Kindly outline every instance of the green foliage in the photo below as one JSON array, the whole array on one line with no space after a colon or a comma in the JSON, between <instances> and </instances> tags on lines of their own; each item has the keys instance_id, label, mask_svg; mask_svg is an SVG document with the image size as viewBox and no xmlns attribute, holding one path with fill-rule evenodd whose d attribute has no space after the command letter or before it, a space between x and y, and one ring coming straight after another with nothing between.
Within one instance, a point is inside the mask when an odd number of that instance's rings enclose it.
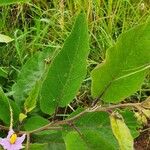
<instances>
[{"instance_id":1,"label":"green foliage","mask_svg":"<svg viewBox=\"0 0 150 150\"><path fill-rule=\"evenodd\" d=\"M21 2L28 2L30 0L0 0L0 6L11 4Z\"/></svg>"},{"instance_id":2,"label":"green foliage","mask_svg":"<svg viewBox=\"0 0 150 150\"><path fill-rule=\"evenodd\" d=\"M48 144L44 143L45 144L35 143L34 144L30 144L30 150L48 150Z\"/></svg>"},{"instance_id":3,"label":"green foliage","mask_svg":"<svg viewBox=\"0 0 150 150\"><path fill-rule=\"evenodd\" d=\"M122 116L123 116L125 124L127 125L130 130L131 134L133 138L137 138L138 137L140 133L139 130L141 127L136 118L135 119L135 115L134 112L131 111L127 109L125 110L119 111Z\"/></svg>"},{"instance_id":4,"label":"green foliage","mask_svg":"<svg viewBox=\"0 0 150 150\"><path fill-rule=\"evenodd\" d=\"M49 143L51 144L43 143L44 144L38 143L32 143L34 144L30 144L30 150L65 150L64 144L63 146L61 143L54 144L56 143Z\"/></svg>"},{"instance_id":5,"label":"green foliage","mask_svg":"<svg viewBox=\"0 0 150 150\"><path fill-rule=\"evenodd\" d=\"M1 105L0 114L0 119L5 123L8 125L9 125L10 121L10 111L9 102L7 101L9 101L7 97L6 97L4 92L3 91L1 87L0 88L0 107Z\"/></svg>"},{"instance_id":6,"label":"green foliage","mask_svg":"<svg viewBox=\"0 0 150 150\"><path fill-rule=\"evenodd\" d=\"M65 134L64 135L64 141L65 139L66 146L68 149L69 150L76 150L78 144L79 145L81 146L83 150L88 148L90 150L94 150L92 149L99 150L99 148L107 150L116 150L118 147L117 141L115 139L112 132L109 119L109 115L107 113L99 112L92 112L94 113L89 113L82 117L78 120L76 121L75 126L79 132L79 134L77 131L73 131L69 132L69 131Z\"/></svg>"},{"instance_id":7,"label":"green foliage","mask_svg":"<svg viewBox=\"0 0 150 150\"><path fill-rule=\"evenodd\" d=\"M81 136L80 138L80 136L77 132L73 131L71 132L70 132L66 135L64 139L66 143L66 150L78 150L79 146L80 148L80 150L88 150L88 146L87 146L85 141L84 143L84 138L83 140Z\"/></svg>"},{"instance_id":8,"label":"green foliage","mask_svg":"<svg viewBox=\"0 0 150 150\"><path fill-rule=\"evenodd\" d=\"M133 143L133 138L130 132L130 131L126 125L121 117L121 115L113 113L110 117L111 124L112 130L115 136L118 141L120 148L120 150L131 150L135 149L133 147L134 144Z\"/></svg>"},{"instance_id":9,"label":"green foliage","mask_svg":"<svg viewBox=\"0 0 150 150\"><path fill-rule=\"evenodd\" d=\"M93 97L98 97L102 95L102 99L106 102L111 102L116 103L121 101L125 98L129 96L133 93L139 89L144 80L146 73L146 72L150 65L150 52L149 54L150 48L149 50L150 44L150 27L149 22L146 22L146 23L138 26L121 35L118 40L116 44L112 47L108 49L106 56L106 60L101 64L96 67L92 72L92 93Z\"/></svg>"},{"instance_id":10,"label":"green foliage","mask_svg":"<svg viewBox=\"0 0 150 150\"><path fill-rule=\"evenodd\" d=\"M44 77L46 71L47 65L45 62L45 59L49 58L50 53L51 53L50 49L44 51L36 53L33 57L30 58L22 68L18 76L17 82L13 85L13 90L14 94L13 95L16 102L23 110L23 106L25 105L25 109L27 112L32 110L35 107L38 94L38 93L40 86L39 82L40 83ZM24 103L25 101L25 104Z\"/></svg>"},{"instance_id":11,"label":"green foliage","mask_svg":"<svg viewBox=\"0 0 150 150\"><path fill-rule=\"evenodd\" d=\"M86 61L88 54L89 50L88 39L88 31L87 26L86 17L84 13L80 13L76 20L75 24L70 36L67 39L62 49L58 55L56 57L52 63L50 67L46 78L42 86L41 95L41 99L40 103L41 109L44 113L51 114L53 113L57 106L61 106L63 107L65 106L72 101L80 87L82 82L85 77L86 73Z\"/></svg>"},{"instance_id":12,"label":"green foliage","mask_svg":"<svg viewBox=\"0 0 150 150\"><path fill-rule=\"evenodd\" d=\"M13 121L14 125L18 123L20 111L20 109L16 103L14 102L16 101L9 100L11 107L13 111Z\"/></svg>"},{"instance_id":13,"label":"green foliage","mask_svg":"<svg viewBox=\"0 0 150 150\"><path fill-rule=\"evenodd\" d=\"M51 130L47 131L43 131L38 133L35 133L33 136L33 141L40 143L46 143L48 144L48 148L54 150L52 149L57 150L66 150L64 140L63 140L61 131L58 131Z\"/></svg>"},{"instance_id":14,"label":"green foliage","mask_svg":"<svg viewBox=\"0 0 150 150\"><path fill-rule=\"evenodd\" d=\"M19 109L15 102L8 99L3 91L1 87L0 88L0 107L1 105L0 114L0 118L5 124L9 125L10 123L10 105L13 111L13 119L15 124L18 120L19 118L20 109L19 111Z\"/></svg>"},{"instance_id":15,"label":"green foliage","mask_svg":"<svg viewBox=\"0 0 150 150\"><path fill-rule=\"evenodd\" d=\"M36 150L76 150L80 149L91 150L97 150L101 149L108 150L118 150L120 145L121 149L133 149L133 139L139 135L138 129L140 127L135 118L134 113L128 110L118 110L124 119L115 116L111 116L112 130L109 118L110 113L113 109L108 110L109 114L99 112L92 112L95 108L90 108L91 112L86 114L85 116L79 117L80 110L73 113L70 117L75 116L79 119L68 122L64 118L70 114L70 108L75 111L81 104L84 108L91 106L89 91L90 79L90 72L96 64L104 59L106 49L111 46L106 55L106 61L92 71L92 93L94 98L101 95L105 102L119 102L139 89L150 65L149 45L150 41L149 31L150 29L149 25L145 23L132 29L120 36L116 44L112 46L119 34L123 32L130 27L146 19L149 12L145 2L138 0L132 6L132 0L115 0L106 1L92 0L87 1L75 0L59 1L54 0L50 1L36 1L22 5L19 3L15 4L18 0L0 0L0 6L4 4L14 4L6 7L1 7L0 24L0 30L9 35L13 35L14 41L10 44L6 44L13 40L6 36L0 34L0 63L2 67L0 67L0 79L3 84L3 88L8 92L7 96L14 96L14 101L8 99L2 90L0 92L0 120L8 126L10 118L9 102L13 110L14 129L20 131L17 129L29 131L34 130L48 124L52 121L53 126L58 128L54 130L47 128L43 131L30 134L30 149ZM79 15L72 31L59 54L55 58L50 51L43 51L33 54L37 51L43 50L46 47L54 47L56 52L61 46L68 33L72 24L73 16L81 7L85 9L86 15L82 13ZM90 44L91 51L88 61L88 72L87 77L78 95L77 93L86 74L86 61L88 53L88 32L86 18L89 22ZM140 110L138 114L146 119L150 117L149 100L142 103ZM13 92L9 90L13 82L14 83L16 71L19 71L20 65L24 65L13 88ZM147 93L143 90L149 90L149 80L148 83L144 84L142 94L138 94L138 98L145 97ZM56 107L63 107L70 103L77 94L77 101L71 104L65 109L61 108L55 111ZM96 103L105 108L110 107L102 103ZM0 136L4 138L5 132L1 131ZM20 2L25 2L28 0L20 0ZM46 115L41 112L40 109L45 113L50 115ZM25 59L30 59L24 64ZM21 114L18 107L18 105L21 109ZM57 114L51 115L54 111ZM32 55L32 58L26 58ZM2 68L7 68L6 71ZM116 137L113 136L113 132Z\"/></svg>"},{"instance_id":16,"label":"green foliage","mask_svg":"<svg viewBox=\"0 0 150 150\"><path fill-rule=\"evenodd\" d=\"M48 124L50 122L44 118L43 118L40 116L32 116L34 117L27 118L24 124L24 126L25 130L29 131L34 130Z\"/></svg>"},{"instance_id":17,"label":"green foliage","mask_svg":"<svg viewBox=\"0 0 150 150\"><path fill-rule=\"evenodd\" d=\"M37 82L30 93L29 94L29 95L25 101L24 106L25 112L27 113L33 110L36 106L38 96L39 92L41 85L40 87L41 82L38 82L37 80Z\"/></svg>"},{"instance_id":18,"label":"green foliage","mask_svg":"<svg viewBox=\"0 0 150 150\"><path fill-rule=\"evenodd\" d=\"M0 77L2 77L6 78L8 74L6 70L4 70L1 66L0 68Z\"/></svg>"},{"instance_id":19,"label":"green foliage","mask_svg":"<svg viewBox=\"0 0 150 150\"><path fill-rule=\"evenodd\" d=\"M45 143L43 142L50 143L59 143L63 144L64 142L62 135L62 132L58 130L49 130L47 131L42 131L34 134L33 136L33 140L39 143Z\"/></svg>"}]
</instances>

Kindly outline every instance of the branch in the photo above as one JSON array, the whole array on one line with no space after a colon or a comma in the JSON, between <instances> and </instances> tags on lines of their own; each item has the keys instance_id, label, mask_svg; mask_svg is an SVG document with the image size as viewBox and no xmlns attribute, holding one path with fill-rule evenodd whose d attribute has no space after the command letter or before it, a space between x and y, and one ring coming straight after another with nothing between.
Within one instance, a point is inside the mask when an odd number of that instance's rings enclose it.
<instances>
[{"instance_id":1,"label":"branch","mask_svg":"<svg viewBox=\"0 0 150 150\"><path fill-rule=\"evenodd\" d=\"M30 133L26 133L27 135L26 148L26 150L29 150L30 144Z\"/></svg>"},{"instance_id":2,"label":"branch","mask_svg":"<svg viewBox=\"0 0 150 150\"><path fill-rule=\"evenodd\" d=\"M52 127L55 128L53 127L57 127L61 125L66 125L71 123L77 120L83 116L88 113L95 112L107 112L111 110L113 110L117 108L133 107L137 109L138 109L138 107L142 104L140 103L127 103L125 104L121 104L109 106L103 107L99 106L95 106L91 108L88 108L81 112L75 116L74 116L71 118L65 120L54 122L52 122L44 126L34 130L27 132L31 134L34 133L42 131ZM23 134L25 132L24 130Z\"/></svg>"},{"instance_id":3,"label":"branch","mask_svg":"<svg viewBox=\"0 0 150 150\"><path fill-rule=\"evenodd\" d=\"M5 130L7 130L8 132L9 128L10 127L6 127L2 125L0 125L0 129Z\"/></svg>"},{"instance_id":4,"label":"branch","mask_svg":"<svg viewBox=\"0 0 150 150\"><path fill-rule=\"evenodd\" d=\"M77 115L67 119L59 121L55 121L48 124L44 126L34 130L30 131L20 131L19 134L25 134L30 135L30 134L39 132L45 130L62 130L61 124L62 125L66 125L71 124L75 121L82 117L83 116L88 113L95 112L108 112L113 110L117 108L121 108L132 107L136 109L139 109L139 105L140 107L141 103L125 103L127 104L122 104L107 106L101 107L103 106L98 106L96 105L90 108L88 108L78 114ZM8 131L9 129L10 128L0 125L0 128Z\"/></svg>"}]
</instances>

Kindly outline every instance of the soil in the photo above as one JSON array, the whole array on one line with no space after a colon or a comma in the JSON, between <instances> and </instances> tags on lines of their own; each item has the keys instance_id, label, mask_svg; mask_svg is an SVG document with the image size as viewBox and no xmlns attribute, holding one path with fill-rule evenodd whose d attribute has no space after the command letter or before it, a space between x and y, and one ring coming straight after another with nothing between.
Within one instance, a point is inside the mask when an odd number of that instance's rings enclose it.
<instances>
[{"instance_id":1,"label":"soil","mask_svg":"<svg viewBox=\"0 0 150 150\"><path fill-rule=\"evenodd\" d=\"M134 145L135 149L136 150L150 150L150 120L149 123L142 131L140 135L136 140L135 138L135 147Z\"/></svg>"}]
</instances>

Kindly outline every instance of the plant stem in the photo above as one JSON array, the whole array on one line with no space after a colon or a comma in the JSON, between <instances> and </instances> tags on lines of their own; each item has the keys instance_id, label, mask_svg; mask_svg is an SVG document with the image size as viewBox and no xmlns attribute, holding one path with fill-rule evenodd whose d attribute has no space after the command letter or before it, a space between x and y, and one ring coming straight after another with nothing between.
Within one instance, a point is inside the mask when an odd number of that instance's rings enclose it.
<instances>
[{"instance_id":1,"label":"plant stem","mask_svg":"<svg viewBox=\"0 0 150 150\"><path fill-rule=\"evenodd\" d=\"M25 134L27 134L27 135L26 148L26 150L29 150L30 142L30 133L29 132Z\"/></svg>"},{"instance_id":2,"label":"plant stem","mask_svg":"<svg viewBox=\"0 0 150 150\"><path fill-rule=\"evenodd\" d=\"M103 107L99 106L95 106L91 108L88 108L81 112L75 116L72 116L74 117L68 119L55 122L52 122L44 126L34 130L28 132L30 133L30 134L42 131L48 129L50 129L52 127L54 128L59 126L62 125L66 125L71 123L75 121L80 118L87 113L96 112L108 112L109 110L113 110L117 108L133 107L137 109L138 109L138 107L142 104L140 103L127 103L125 104L121 104L109 106Z\"/></svg>"},{"instance_id":3,"label":"plant stem","mask_svg":"<svg viewBox=\"0 0 150 150\"><path fill-rule=\"evenodd\" d=\"M39 132L45 130L62 130L61 124L62 125L66 125L71 124L75 121L82 117L83 116L88 113L95 112L108 112L113 110L117 108L121 108L132 107L138 109L139 109L139 106L141 106L141 103L127 103L123 104L120 104L108 106L98 106L96 105L90 108L88 108L76 115L70 118L63 120L59 121L55 121L48 124L44 126L34 130L30 131L20 131L19 134L27 134L27 144L29 139L30 141L30 134ZM9 130L9 128L4 126L0 125L0 128L5 130Z\"/></svg>"}]
</instances>

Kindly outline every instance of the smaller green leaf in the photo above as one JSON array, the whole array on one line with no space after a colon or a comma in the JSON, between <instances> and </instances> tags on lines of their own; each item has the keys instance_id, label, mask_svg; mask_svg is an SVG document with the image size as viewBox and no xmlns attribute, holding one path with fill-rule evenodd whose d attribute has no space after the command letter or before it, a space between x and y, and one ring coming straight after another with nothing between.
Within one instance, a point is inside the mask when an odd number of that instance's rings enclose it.
<instances>
[{"instance_id":1,"label":"smaller green leaf","mask_svg":"<svg viewBox=\"0 0 150 150\"><path fill-rule=\"evenodd\" d=\"M131 134L129 129L124 122L122 116L118 114L114 113L110 116L110 119L112 130L115 136L118 141L120 148L120 150L131 150L135 149L133 147L133 138Z\"/></svg>"},{"instance_id":2,"label":"smaller green leaf","mask_svg":"<svg viewBox=\"0 0 150 150\"><path fill-rule=\"evenodd\" d=\"M0 0L0 6L11 4L21 2L28 2L30 0Z\"/></svg>"},{"instance_id":3,"label":"smaller green leaf","mask_svg":"<svg viewBox=\"0 0 150 150\"><path fill-rule=\"evenodd\" d=\"M26 117L27 119L27 115L26 115L22 113L20 113L19 116L19 122L22 123L22 122Z\"/></svg>"},{"instance_id":4,"label":"smaller green leaf","mask_svg":"<svg viewBox=\"0 0 150 150\"><path fill-rule=\"evenodd\" d=\"M120 109L119 113L123 116L125 124L127 125L130 130L131 134L133 137L134 138L138 137L140 133L139 132L139 128L140 130L141 126L138 122L136 118L134 113L131 111L127 109L126 110L122 110L122 112Z\"/></svg>"},{"instance_id":5,"label":"smaller green leaf","mask_svg":"<svg viewBox=\"0 0 150 150\"><path fill-rule=\"evenodd\" d=\"M17 82L14 84L12 88L14 93L13 92L13 96L16 102L21 108L22 109L24 109L24 103L25 103L27 111L30 111L35 107L36 103L36 98L38 94L39 87L36 86L40 86L40 83L43 79L47 69L48 64L46 64L45 59L49 58L51 54L51 58L52 56L52 49L50 49L48 48L41 52L38 52L31 57L23 66L18 76Z\"/></svg>"},{"instance_id":6,"label":"smaller green leaf","mask_svg":"<svg viewBox=\"0 0 150 150\"><path fill-rule=\"evenodd\" d=\"M39 81L38 80L34 87L25 101L24 106L25 112L27 113L31 111L36 107L37 99L39 92L41 85L40 87L41 82Z\"/></svg>"},{"instance_id":7,"label":"smaller green leaf","mask_svg":"<svg viewBox=\"0 0 150 150\"><path fill-rule=\"evenodd\" d=\"M0 35L0 43L8 43L12 41L14 40L8 36L1 34ZM1 1L0 3L1 5Z\"/></svg>"},{"instance_id":8,"label":"smaller green leaf","mask_svg":"<svg viewBox=\"0 0 150 150\"><path fill-rule=\"evenodd\" d=\"M30 118L29 118L25 121L24 126L25 130L30 131L34 130L43 126L49 123L49 121L45 119L40 116L34 116Z\"/></svg>"}]
</instances>

